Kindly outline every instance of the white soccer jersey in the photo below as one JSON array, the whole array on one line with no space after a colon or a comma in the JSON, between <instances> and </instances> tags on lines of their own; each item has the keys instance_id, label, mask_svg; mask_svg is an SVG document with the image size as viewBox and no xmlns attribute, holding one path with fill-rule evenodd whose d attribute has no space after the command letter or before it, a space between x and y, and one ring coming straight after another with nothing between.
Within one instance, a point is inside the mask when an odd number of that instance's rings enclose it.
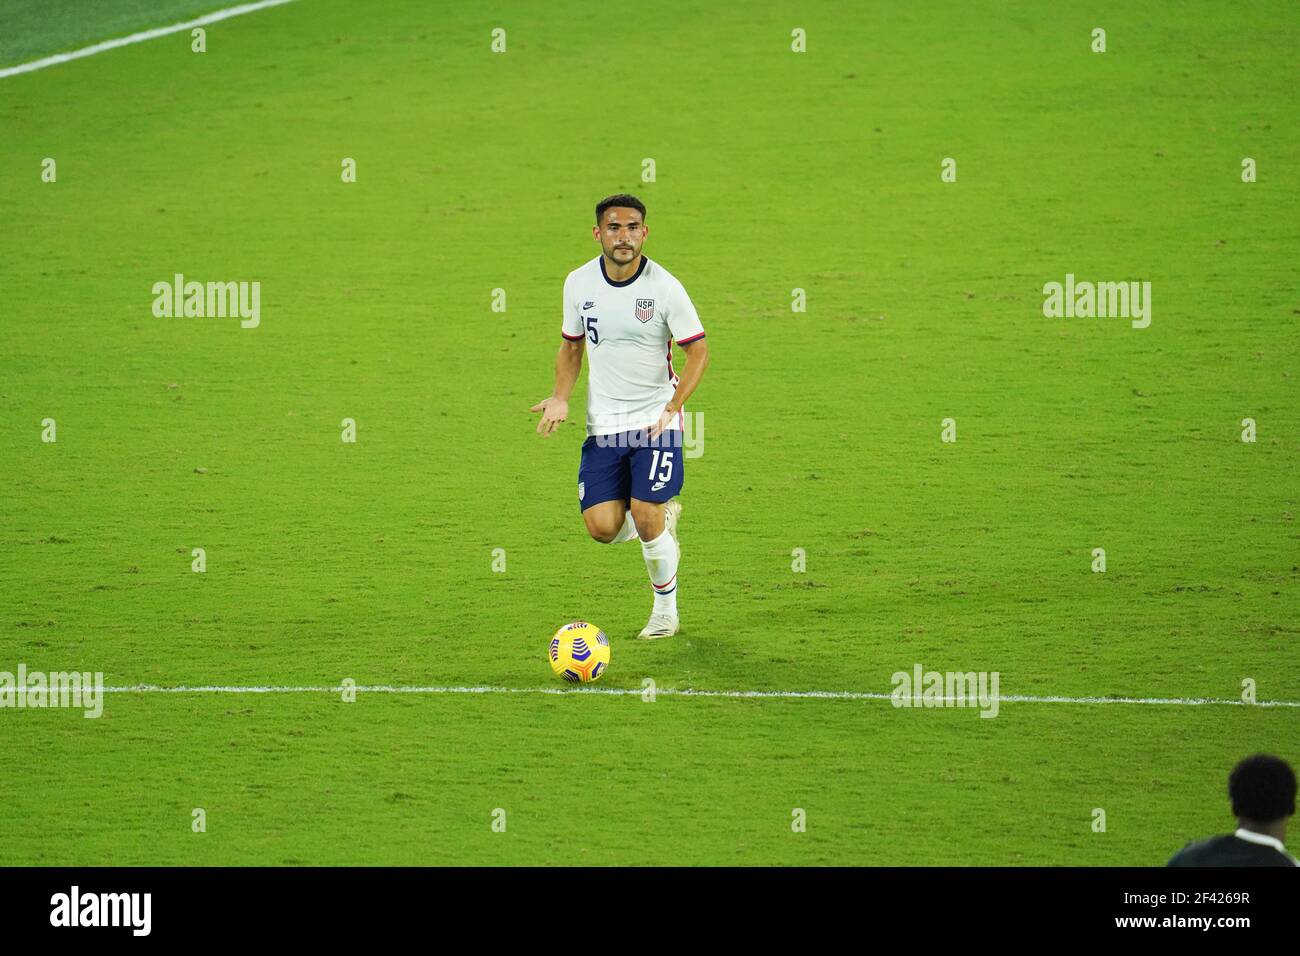
<instances>
[{"instance_id":1,"label":"white soccer jersey","mask_svg":"<svg viewBox=\"0 0 1300 956\"><path fill-rule=\"evenodd\" d=\"M585 338L588 360L587 435L604 435L653 426L674 393L678 380L672 366L671 341L685 344L705 337L697 312L681 283L661 266L643 256L638 273L625 281L613 281L605 275L603 256L596 257L570 273L565 280L562 334L571 341ZM681 428L681 416L668 427Z\"/></svg>"}]
</instances>

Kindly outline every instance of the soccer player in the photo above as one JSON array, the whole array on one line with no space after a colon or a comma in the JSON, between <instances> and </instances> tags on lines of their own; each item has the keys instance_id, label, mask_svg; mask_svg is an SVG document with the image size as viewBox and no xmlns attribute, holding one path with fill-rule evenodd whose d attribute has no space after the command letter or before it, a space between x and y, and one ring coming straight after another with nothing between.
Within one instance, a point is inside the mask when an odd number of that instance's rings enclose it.
<instances>
[{"instance_id":1,"label":"soccer player","mask_svg":"<svg viewBox=\"0 0 1300 956\"><path fill-rule=\"evenodd\" d=\"M1277 756L1258 754L1240 761L1230 774L1228 784L1232 813L1237 819L1238 828L1231 834L1222 835L1190 844L1178 852L1168 863L1169 867L1250 866L1289 867L1300 866L1299 862L1287 853L1284 842L1289 820L1296 811L1297 778L1289 764Z\"/></svg>"},{"instance_id":2,"label":"soccer player","mask_svg":"<svg viewBox=\"0 0 1300 956\"><path fill-rule=\"evenodd\" d=\"M602 253L568 274L564 284L562 334L552 395L530 409L542 413L537 432L549 437L568 416L568 400L580 372L584 351L590 356L585 441L582 446L577 489L581 512L590 536L600 543L614 543L639 539L654 595L650 619L638 637L653 640L678 633L677 574L681 551L676 534L682 505L674 499L683 486L683 407L698 385L708 363L708 351L699 317L682 284L660 265L641 254L647 234L645 205L634 196L620 193L598 202L593 233ZM672 367L672 344L675 339L687 358L680 377Z\"/></svg>"}]
</instances>

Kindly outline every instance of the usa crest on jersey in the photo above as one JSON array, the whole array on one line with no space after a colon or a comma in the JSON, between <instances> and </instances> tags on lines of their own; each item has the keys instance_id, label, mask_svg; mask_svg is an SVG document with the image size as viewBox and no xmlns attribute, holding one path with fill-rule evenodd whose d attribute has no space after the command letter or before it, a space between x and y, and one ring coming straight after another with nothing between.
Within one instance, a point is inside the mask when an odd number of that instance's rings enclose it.
<instances>
[{"instance_id":1,"label":"usa crest on jersey","mask_svg":"<svg viewBox=\"0 0 1300 956\"><path fill-rule=\"evenodd\" d=\"M638 320L643 323L647 322L654 316L654 299L647 299L637 298L635 306L635 314Z\"/></svg>"}]
</instances>

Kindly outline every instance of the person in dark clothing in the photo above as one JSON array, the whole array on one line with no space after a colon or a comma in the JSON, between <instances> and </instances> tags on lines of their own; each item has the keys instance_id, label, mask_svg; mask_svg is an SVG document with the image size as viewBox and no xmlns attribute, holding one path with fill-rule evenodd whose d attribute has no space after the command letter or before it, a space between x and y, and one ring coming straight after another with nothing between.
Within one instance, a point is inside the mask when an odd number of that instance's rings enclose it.
<instances>
[{"instance_id":1,"label":"person in dark clothing","mask_svg":"<svg viewBox=\"0 0 1300 956\"><path fill-rule=\"evenodd\" d=\"M1285 761L1275 756L1259 754L1243 759L1230 773L1228 788L1233 814L1237 817L1238 829L1233 833L1191 843L1171 858L1167 866L1300 866L1300 862L1287 853L1284 844L1288 820L1294 814L1297 782L1295 773Z\"/></svg>"}]
</instances>

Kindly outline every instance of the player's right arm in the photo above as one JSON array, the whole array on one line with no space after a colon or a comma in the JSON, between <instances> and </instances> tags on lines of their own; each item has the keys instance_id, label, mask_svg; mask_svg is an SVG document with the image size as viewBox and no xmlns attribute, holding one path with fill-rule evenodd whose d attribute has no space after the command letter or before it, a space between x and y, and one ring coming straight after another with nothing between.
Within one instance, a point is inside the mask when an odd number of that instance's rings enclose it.
<instances>
[{"instance_id":1,"label":"player's right arm","mask_svg":"<svg viewBox=\"0 0 1300 956\"><path fill-rule=\"evenodd\" d=\"M586 338L569 339L567 334L557 353L555 383L552 395L532 407L531 411L543 413L537 427L538 433L549 437L562 421L566 420L568 412L568 401L580 373Z\"/></svg>"},{"instance_id":2,"label":"player's right arm","mask_svg":"<svg viewBox=\"0 0 1300 956\"><path fill-rule=\"evenodd\" d=\"M548 437L568 415L568 401L580 372L587 333L582 321L577 301L571 295L570 279L566 279L563 292L562 344L557 355L555 384L552 395L532 407L531 411L543 413L536 430L540 434Z\"/></svg>"}]
</instances>

